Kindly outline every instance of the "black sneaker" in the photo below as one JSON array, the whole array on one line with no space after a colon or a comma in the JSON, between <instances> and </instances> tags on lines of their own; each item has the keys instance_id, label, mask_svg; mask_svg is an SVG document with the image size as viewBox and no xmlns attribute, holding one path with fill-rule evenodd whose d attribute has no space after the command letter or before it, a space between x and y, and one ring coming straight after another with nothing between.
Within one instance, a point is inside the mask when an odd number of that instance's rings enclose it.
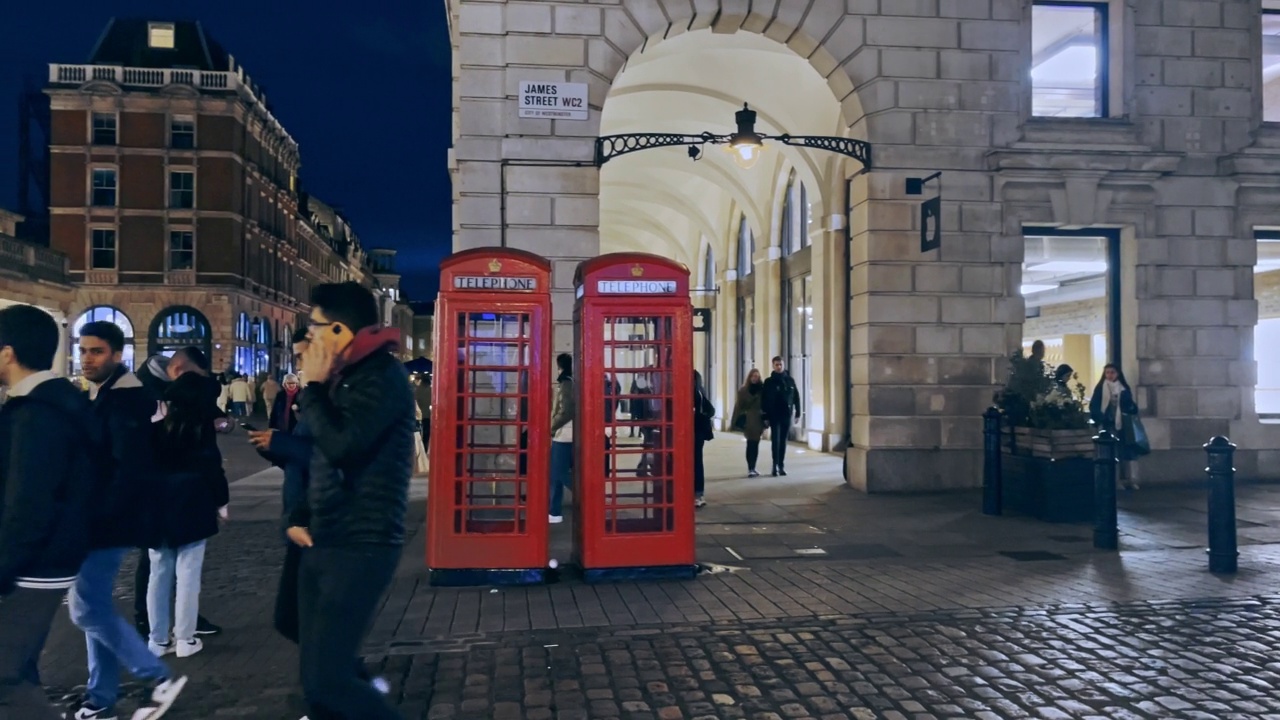
<instances>
[{"instance_id":1,"label":"black sneaker","mask_svg":"<svg viewBox=\"0 0 1280 720\"><path fill-rule=\"evenodd\" d=\"M185 675L177 678L153 681L147 686L143 701L130 720L156 720L166 714L182 691L188 680Z\"/></svg>"},{"instance_id":2,"label":"black sneaker","mask_svg":"<svg viewBox=\"0 0 1280 720\"><path fill-rule=\"evenodd\" d=\"M194 633L198 636L211 636L220 634L223 631L221 627L209 621L202 616L198 616L196 632Z\"/></svg>"},{"instance_id":3,"label":"black sneaker","mask_svg":"<svg viewBox=\"0 0 1280 720\"><path fill-rule=\"evenodd\" d=\"M105 708L99 707L90 702L85 701L75 710L74 714L67 716L68 720L119 720L114 708Z\"/></svg>"},{"instance_id":4,"label":"black sneaker","mask_svg":"<svg viewBox=\"0 0 1280 720\"><path fill-rule=\"evenodd\" d=\"M149 638L150 630L149 622L144 619L135 621L135 627L137 631L142 637L144 640Z\"/></svg>"}]
</instances>

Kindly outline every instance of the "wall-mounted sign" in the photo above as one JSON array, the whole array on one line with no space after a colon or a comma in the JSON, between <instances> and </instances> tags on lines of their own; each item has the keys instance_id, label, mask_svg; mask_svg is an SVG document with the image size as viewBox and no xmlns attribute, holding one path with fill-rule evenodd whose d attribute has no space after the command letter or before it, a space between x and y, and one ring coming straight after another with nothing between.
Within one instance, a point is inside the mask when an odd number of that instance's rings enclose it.
<instances>
[{"instance_id":1,"label":"wall-mounted sign","mask_svg":"<svg viewBox=\"0 0 1280 720\"><path fill-rule=\"evenodd\" d=\"M693 332L698 333L710 333L712 329L712 310L709 308L693 308Z\"/></svg>"},{"instance_id":2,"label":"wall-mounted sign","mask_svg":"<svg viewBox=\"0 0 1280 720\"><path fill-rule=\"evenodd\" d=\"M920 247L922 253L941 248L941 196L924 201L921 206L920 219Z\"/></svg>"},{"instance_id":3,"label":"wall-mounted sign","mask_svg":"<svg viewBox=\"0 0 1280 720\"><path fill-rule=\"evenodd\" d=\"M537 280L533 277L487 276L454 276L453 289L462 290L486 290L531 292L537 290Z\"/></svg>"},{"instance_id":4,"label":"wall-mounted sign","mask_svg":"<svg viewBox=\"0 0 1280 720\"><path fill-rule=\"evenodd\" d=\"M585 121L589 119L588 86L584 83L566 83L521 81L519 85L518 106L519 118L535 118Z\"/></svg>"},{"instance_id":5,"label":"wall-mounted sign","mask_svg":"<svg viewBox=\"0 0 1280 720\"><path fill-rule=\"evenodd\" d=\"M625 294L652 295L675 294L678 286L675 280L598 280L597 285L597 293L602 294Z\"/></svg>"}]
</instances>

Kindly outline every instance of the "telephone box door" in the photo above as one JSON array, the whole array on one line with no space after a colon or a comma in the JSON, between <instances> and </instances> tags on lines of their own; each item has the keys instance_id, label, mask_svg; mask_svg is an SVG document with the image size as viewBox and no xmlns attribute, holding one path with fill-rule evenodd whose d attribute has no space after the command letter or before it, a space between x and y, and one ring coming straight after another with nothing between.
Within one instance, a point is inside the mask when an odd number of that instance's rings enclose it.
<instances>
[{"instance_id":1,"label":"telephone box door","mask_svg":"<svg viewBox=\"0 0 1280 720\"><path fill-rule=\"evenodd\" d=\"M575 425L579 484L576 550L587 579L689 576L695 571L693 464L693 418L692 309L688 292L688 272L684 266L657 256L628 253L602 256L583 263L578 272L578 302L575 314L578 368L574 379L578 403Z\"/></svg>"},{"instance_id":2,"label":"telephone box door","mask_svg":"<svg viewBox=\"0 0 1280 720\"><path fill-rule=\"evenodd\" d=\"M549 431L550 380L547 373L550 329L549 263L535 255L502 249L479 249L456 254L442 263L442 290L437 305L431 455L428 501L428 561L433 585L507 584L541 582L547 562L547 492L548 450L543 440Z\"/></svg>"}]
</instances>

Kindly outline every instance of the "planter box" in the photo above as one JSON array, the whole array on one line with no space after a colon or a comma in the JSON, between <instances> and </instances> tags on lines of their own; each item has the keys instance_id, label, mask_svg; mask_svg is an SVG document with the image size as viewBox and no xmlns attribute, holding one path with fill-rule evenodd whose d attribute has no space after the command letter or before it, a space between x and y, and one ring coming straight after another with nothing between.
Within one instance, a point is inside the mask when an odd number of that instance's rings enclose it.
<instances>
[{"instance_id":1,"label":"planter box","mask_svg":"<svg viewBox=\"0 0 1280 720\"><path fill-rule=\"evenodd\" d=\"M1004 452L1001 459L1001 486L1003 507L1007 510L1031 516L1044 521L1070 523L1092 522L1094 513L1093 500L1094 495L1093 460L1084 457L1048 458Z\"/></svg>"},{"instance_id":2,"label":"planter box","mask_svg":"<svg viewBox=\"0 0 1280 720\"><path fill-rule=\"evenodd\" d=\"M1005 429L1007 441L1005 446L1008 453L1016 455L1043 458L1057 459L1077 457L1093 457L1092 429L1062 430L1048 430L1019 427Z\"/></svg>"}]
</instances>

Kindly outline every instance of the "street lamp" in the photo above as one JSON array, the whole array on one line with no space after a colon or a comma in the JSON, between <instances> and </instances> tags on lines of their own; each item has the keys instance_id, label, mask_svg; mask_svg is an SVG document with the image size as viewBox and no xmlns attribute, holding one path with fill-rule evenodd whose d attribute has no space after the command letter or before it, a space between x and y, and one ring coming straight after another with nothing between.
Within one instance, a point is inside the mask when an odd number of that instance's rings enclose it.
<instances>
[{"instance_id":1,"label":"street lamp","mask_svg":"<svg viewBox=\"0 0 1280 720\"><path fill-rule=\"evenodd\" d=\"M772 136L757 132L755 128L757 114L746 103L735 115L737 131L731 134L716 134L708 132L696 134L654 133L633 133L604 136L596 138L595 163L598 168L613 158L639 151L664 147L687 146L689 158L696 161L702 156L701 147L707 145L724 145L732 155L736 164L743 169L750 169L757 163L766 146L766 141L833 152L858 160L867 171L872 168L871 145L867 141L831 136L795 136L787 134Z\"/></svg>"}]
</instances>

